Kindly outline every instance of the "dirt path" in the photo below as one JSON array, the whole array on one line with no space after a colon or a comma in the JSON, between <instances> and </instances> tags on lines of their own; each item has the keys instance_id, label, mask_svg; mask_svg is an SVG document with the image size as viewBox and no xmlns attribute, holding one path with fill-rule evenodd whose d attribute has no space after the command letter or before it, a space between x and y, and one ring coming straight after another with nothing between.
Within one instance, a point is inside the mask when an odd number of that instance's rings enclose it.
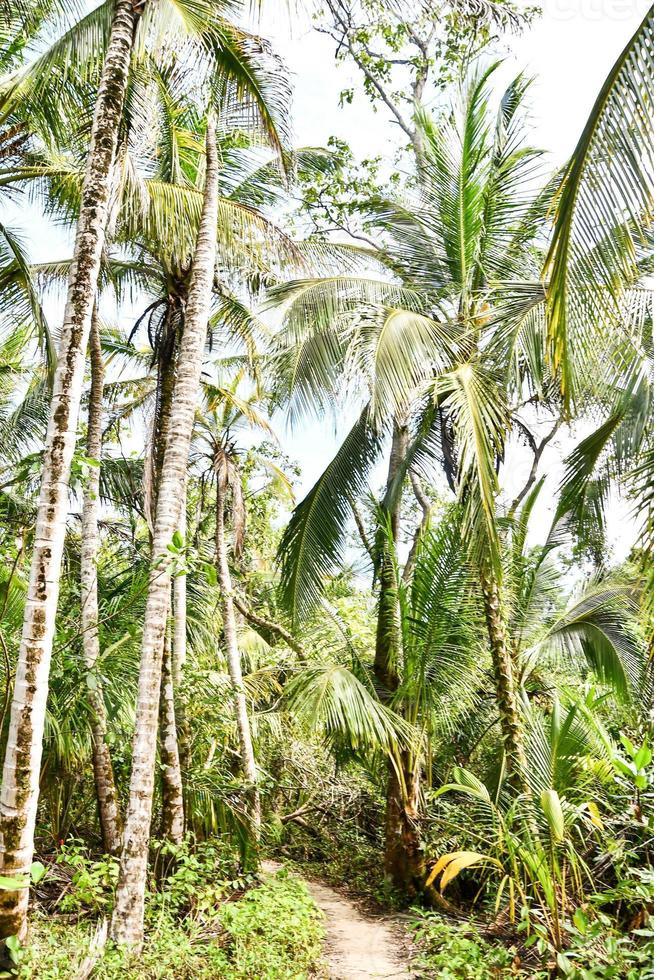
<instances>
[{"instance_id":1,"label":"dirt path","mask_svg":"<svg viewBox=\"0 0 654 980\"><path fill-rule=\"evenodd\" d=\"M413 974L407 970L400 927L392 919L384 917L373 917L363 913L349 900L328 886L305 879L305 883L318 907L323 911L325 918L326 940L325 952L331 980L411 980ZM282 866L272 862L263 862L264 870L273 873Z\"/></svg>"}]
</instances>

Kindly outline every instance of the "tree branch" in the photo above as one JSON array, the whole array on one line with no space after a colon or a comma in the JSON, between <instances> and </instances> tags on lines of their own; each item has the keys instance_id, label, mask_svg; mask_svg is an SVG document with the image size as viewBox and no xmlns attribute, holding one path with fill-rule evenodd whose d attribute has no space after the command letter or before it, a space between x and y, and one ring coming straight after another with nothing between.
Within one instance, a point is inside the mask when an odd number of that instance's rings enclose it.
<instances>
[{"instance_id":1,"label":"tree branch","mask_svg":"<svg viewBox=\"0 0 654 980\"><path fill-rule=\"evenodd\" d=\"M254 613L235 593L233 599L234 605L243 616L254 626L259 630L266 632L271 633L281 640L303 659L306 660L306 655L304 650L300 643L296 640L288 630L280 624Z\"/></svg>"},{"instance_id":2,"label":"tree branch","mask_svg":"<svg viewBox=\"0 0 654 980\"><path fill-rule=\"evenodd\" d=\"M533 453L533 460L531 469L526 482L509 507L508 514L509 518L513 517L517 509L524 499L536 480L538 469L542 455L545 449L555 436L563 422L562 418L558 418L551 429L541 441L537 444L532 435L525 425L518 420L519 423L526 435Z\"/></svg>"}]
</instances>

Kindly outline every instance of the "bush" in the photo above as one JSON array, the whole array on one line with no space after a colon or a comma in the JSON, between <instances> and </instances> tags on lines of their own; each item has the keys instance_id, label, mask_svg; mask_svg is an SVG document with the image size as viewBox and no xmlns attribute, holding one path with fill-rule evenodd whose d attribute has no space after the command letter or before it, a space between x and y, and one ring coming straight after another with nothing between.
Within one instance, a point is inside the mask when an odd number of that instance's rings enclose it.
<instances>
[{"instance_id":1,"label":"bush","mask_svg":"<svg viewBox=\"0 0 654 980\"><path fill-rule=\"evenodd\" d=\"M425 977L437 977L441 980L496 980L496 978L520 975L520 971L513 965L516 955L515 949L489 943L483 940L471 926L453 926L445 922L437 913L416 910L417 914L414 929L420 952L417 963L418 969L423 970Z\"/></svg>"}]
</instances>

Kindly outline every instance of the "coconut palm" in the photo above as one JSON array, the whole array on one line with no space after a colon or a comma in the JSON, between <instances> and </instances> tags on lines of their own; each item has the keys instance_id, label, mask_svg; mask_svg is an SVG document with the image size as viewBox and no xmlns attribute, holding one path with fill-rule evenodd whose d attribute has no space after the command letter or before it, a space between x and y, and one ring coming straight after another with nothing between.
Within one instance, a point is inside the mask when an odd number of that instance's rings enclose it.
<instances>
[{"instance_id":1,"label":"coconut palm","mask_svg":"<svg viewBox=\"0 0 654 980\"><path fill-rule=\"evenodd\" d=\"M237 622L233 596L233 583L229 564L225 522L226 507L230 506L234 556L238 559L242 552L245 530L245 510L242 485L238 464L238 452L234 440L243 421L270 433L270 427L257 412L252 399L238 399L237 390L240 378L222 391L216 391L210 396L211 414L199 422L200 443L205 445L213 472L216 490L216 516L215 543L217 576L221 594L221 606L226 656L233 696L243 774L249 788L250 814L256 840L260 832L261 812L257 771L237 634Z\"/></svg>"},{"instance_id":2,"label":"coconut palm","mask_svg":"<svg viewBox=\"0 0 654 980\"><path fill-rule=\"evenodd\" d=\"M124 108L134 112L139 103L125 101L134 57L149 66L153 49L164 62L166 52L180 35L169 28L176 24L188 49L201 52L205 77L226 101L238 95L242 104L253 106L276 145L281 144L273 113L263 96L262 77L250 57L248 36L234 28L210 4L186 17L183 5L134 6L131 2L111 1L82 18L52 44L48 50L8 80L3 90L2 109L5 113L24 111L28 120L43 122L43 132L57 136L56 118L73 118L65 110L68 91L79 110L78 86L69 82L68 63L74 63L84 83L98 83L71 270L48 431L24 631L15 684L0 803L3 869L11 874L26 874L31 862L38 790L39 763L67 508L67 484L73 454L86 351L112 192L119 183L121 156L117 153ZM0 936L25 935L27 891L23 888L15 892L3 891L0 903Z\"/></svg>"},{"instance_id":3,"label":"coconut palm","mask_svg":"<svg viewBox=\"0 0 654 980\"><path fill-rule=\"evenodd\" d=\"M556 415L558 407L537 351L542 341L542 319L535 310L544 294L537 282L539 236L551 189L535 195L531 189L539 154L524 142L522 109L527 84L521 76L507 89L496 117L491 116L489 86L492 69L474 76L462 91L460 108L438 120L420 115L425 162L420 174L419 202L384 200L373 203L370 228L381 240L375 258L398 278L394 281L347 276L291 283L274 290L273 297L285 311L285 324L279 339L279 362L289 381L286 397L300 409L314 397L320 406L344 391L357 394L366 406L331 464L293 515L282 544L282 589L291 611L302 613L318 596L323 578L340 559L351 498L365 493L368 473L392 433L389 471L381 511L396 537L402 488L410 470L431 476L433 462L440 463L463 506L463 532L484 591L487 621L508 764L520 789L527 792L520 714L506 632L497 512L499 492L497 465L502 458L516 405L528 397ZM380 592L376 660L377 680L391 694L395 690L399 649L393 580L383 547L376 550Z\"/></svg>"},{"instance_id":4,"label":"coconut palm","mask_svg":"<svg viewBox=\"0 0 654 980\"><path fill-rule=\"evenodd\" d=\"M1 795L2 817L0 824L3 870L11 874L25 874L31 865L38 793L38 778L53 632L58 594L58 581L65 530L67 482L73 450L86 347L103 244L112 169L137 17L131 3L117 1L94 116L85 182L58 363L53 386L51 416L46 443L43 474L23 634L14 689L9 735L5 757ZM4 891L0 901L0 936L25 935L28 891L24 888L14 892Z\"/></svg>"},{"instance_id":5,"label":"coconut palm","mask_svg":"<svg viewBox=\"0 0 654 980\"><path fill-rule=\"evenodd\" d=\"M171 558L168 547L179 527L182 500L186 482L186 472L209 317L215 269L216 243L215 230L218 218L218 165L215 122L210 118L207 124L205 193L189 290L184 329L177 364L177 377L171 406L168 437L166 441L157 496L152 549L152 563L145 611L130 790L115 907L112 919L112 936L118 943L139 948L143 940L143 918L154 774L158 709L164 637L170 602Z\"/></svg>"},{"instance_id":6,"label":"coconut palm","mask_svg":"<svg viewBox=\"0 0 654 980\"><path fill-rule=\"evenodd\" d=\"M652 6L612 67L598 95L564 174L556 205L553 234L543 273L546 288L549 325L550 353L554 368L560 370L563 389L568 398L574 398L579 374L587 375L599 326L610 333L624 331L624 310L621 301L625 291L641 276L643 255L651 252L650 228L653 189L651 108L654 98L654 64L651 51L654 10Z\"/></svg>"}]
</instances>

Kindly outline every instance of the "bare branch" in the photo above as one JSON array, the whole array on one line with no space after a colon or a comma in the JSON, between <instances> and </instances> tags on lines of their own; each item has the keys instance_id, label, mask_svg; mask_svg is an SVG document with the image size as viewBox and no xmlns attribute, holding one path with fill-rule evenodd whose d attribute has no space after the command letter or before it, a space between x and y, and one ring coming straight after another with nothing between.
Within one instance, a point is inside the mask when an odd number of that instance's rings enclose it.
<instances>
[{"instance_id":1,"label":"bare branch","mask_svg":"<svg viewBox=\"0 0 654 980\"><path fill-rule=\"evenodd\" d=\"M513 517L517 509L524 499L536 481L538 469L542 455L545 449L555 436L564 421L560 417L539 444L535 442L533 435L519 419L517 420L522 430L526 436L533 454L533 460L529 475L524 485L509 507L508 516Z\"/></svg>"}]
</instances>

